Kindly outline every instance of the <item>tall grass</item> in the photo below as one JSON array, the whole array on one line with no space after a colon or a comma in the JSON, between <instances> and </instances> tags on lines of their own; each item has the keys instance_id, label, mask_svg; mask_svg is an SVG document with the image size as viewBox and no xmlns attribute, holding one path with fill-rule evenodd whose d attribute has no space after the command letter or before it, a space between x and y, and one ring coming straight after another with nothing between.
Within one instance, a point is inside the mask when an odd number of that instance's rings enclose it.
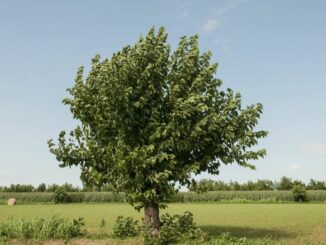
<instances>
[{"instance_id":1,"label":"tall grass","mask_svg":"<svg viewBox=\"0 0 326 245\"><path fill-rule=\"evenodd\" d=\"M32 193L34 192L28 193L29 192L21 193L15 193L3 192L1 193L0 194L0 202L2 203L6 203L6 202L9 198L13 198L17 199L17 202L21 204L22 203L44 203L53 202L53 198L54 194L52 193L45 193L41 192L37 193L38 192Z\"/></svg>"},{"instance_id":2,"label":"tall grass","mask_svg":"<svg viewBox=\"0 0 326 245\"><path fill-rule=\"evenodd\" d=\"M173 202L180 202L184 203L191 202L223 202L221 203L230 202L240 203L244 202L246 203L249 202L265 202L269 203L282 202L293 202L293 194L289 191L213 191L211 192L201 193L199 194L195 192L187 192L179 193L173 197ZM326 194L325 199L326 201Z\"/></svg>"},{"instance_id":3,"label":"tall grass","mask_svg":"<svg viewBox=\"0 0 326 245\"><path fill-rule=\"evenodd\" d=\"M83 234L82 227L84 224L82 217L76 220L69 221L58 216L53 216L51 217L43 218L39 217L27 218L12 218L6 223L0 224L0 237L8 239L68 239L73 238L79 236Z\"/></svg>"},{"instance_id":4,"label":"tall grass","mask_svg":"<svg viewBox=\"0 0 326 245\"><path fill-rule=\"evenodd\" d=\"M199 194L195 192L187 192L179 193L173 197L172 202L190 203L193 202L209 202L232 203L285 203L294 201L292 191L210 191L212 192L201 193ZM313 191L307 191L308 201L313 202L326 202L326 190L319 190Z\"/></svg>"},{"instance_id":5,"label":"tall grass","mask_svg":"<svg viewBox=\"0 0 326 245\"><path fill-rule=\"evenodd\" d=\"M172 198L172 202L182 203L203 202L235 203L282 203L293 202L293 194L289 191L210 191L212 192L201 193L199 194L195 192L181 192L177 194ZM73 203L99 203L122 202L126 201L124 193L100 192L69 192L69 201ZM34 192L32 193L0 193L0 203L5 204L9 198L16 198L18 204L41 203L54 203L54 193L40 193ZM326 190L312 190L307 192L308 201L313 202L326 202Z\"/></svg>"},{"instance_id":6,"label":"tall grass","mask_svg":"<svg viewBox=\"0 0 326 245\"><path fill-rule=\"evenodd\" d=\"M76 203L87 202L87 203L110 202L125 202L125 197L124 193L102 192L68 192L69 198L69 202ZM55 199L54 193L35 192L27 193L12 193L4 192L0 194L0 203L5 203L10 198L15 198L18 204L43 203L54 203Z\"/></svg>"}]
</instances>

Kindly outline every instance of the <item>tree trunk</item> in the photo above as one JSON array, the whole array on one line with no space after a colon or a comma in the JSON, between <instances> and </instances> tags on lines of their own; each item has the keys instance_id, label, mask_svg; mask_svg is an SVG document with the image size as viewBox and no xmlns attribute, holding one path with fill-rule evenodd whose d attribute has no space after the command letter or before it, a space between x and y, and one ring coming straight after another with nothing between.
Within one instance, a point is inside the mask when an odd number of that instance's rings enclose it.
<instances>
[{"instance_id":1,"label":"tree trunk","mask_svg":"<svg viewBox=\"0 0 326 245\"><path fill-rule=\"evenodd\" d=\"M151 228L153 231L153 235L158 235L160 231L160 224L159 209L158 204L150 202L146 203L145 202L144 208L145 220L144 218L145 226Z\"/></svg>"}]
</instances>

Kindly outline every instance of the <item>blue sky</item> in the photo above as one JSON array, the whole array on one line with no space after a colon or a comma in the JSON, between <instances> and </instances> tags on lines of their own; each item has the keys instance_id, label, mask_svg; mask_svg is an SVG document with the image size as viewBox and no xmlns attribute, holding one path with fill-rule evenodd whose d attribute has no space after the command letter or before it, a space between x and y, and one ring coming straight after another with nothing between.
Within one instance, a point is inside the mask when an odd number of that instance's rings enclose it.
<instances>
[{"instance_id":1,"label":"blue sky","mask_svg":"<svg viewBox=\"0 0 326 245\"><path fill-rule=\"evenodd\" d=\"M109 57L125 45L135 43L140 33L146 34L151 26L165 26L169 34L169 41L174 48L181 36L199 34L201 51L212 50L213 60L219 63L218 77L224 81L224 87L229 87L242 94L244 104L260 102L264 105L264 112L258 127L270 131L269 137L261 141L260 146L266 148L268 152L266 158L255 162L256 171L233 166L222 167L220 174L212 179L245 181L264 178L277 179L284 175L297 179L307 181L311 178L326 180L326 46L326 1L282 0L239 0L191 1L183 0L155 1L149 0L131 1L102 1L96 0L46 1L42 0L20 1L0 1L0 185L7 185L11 183L70 183L80 186L79 169L60 169L54 157L49 153L46 142L49 138L56 138L60 130L73 128L75 124L68 109L60 103L67 94L66 89L72 86L78 66L84 65L88 66L92 57L98 52L103 57ZM204 174L200 177L211 177Z\"/></svg>"}]
</instances>

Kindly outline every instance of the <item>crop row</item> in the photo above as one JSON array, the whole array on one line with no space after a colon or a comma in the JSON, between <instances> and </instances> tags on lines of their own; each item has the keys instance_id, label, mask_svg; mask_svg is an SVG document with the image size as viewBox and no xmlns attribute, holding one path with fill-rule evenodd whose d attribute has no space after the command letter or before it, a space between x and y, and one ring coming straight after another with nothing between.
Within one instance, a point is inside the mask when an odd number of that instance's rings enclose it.
<instances>
[{"instance_id":1,"label":"crop row","mask_svg":"<svg viewBox=\"0 0 326 245\"><path fill-rule=\"evenodd\" d=\"M180 203L203 202L237 203L249 203L253 202L262 203L276 203L293 202L293 196L291 191L213 191L211 192L201 193L199 194L195 192L180 192L173 197L171 201ZM125 202L125 197L124 193L100 192L79 192L81 193L71 192L73 193L68 193L70 202L78 203L82 202L89 203L118 202ZM0 203L4 204L10 198L15 198L18 204L27 203L50 203L54 202L54 193L10 193L4 192L0 194ZM307 191L308 201L315 202L326 202L326 190L318 190L316 191Z\"/></svg>"}]
</instances>

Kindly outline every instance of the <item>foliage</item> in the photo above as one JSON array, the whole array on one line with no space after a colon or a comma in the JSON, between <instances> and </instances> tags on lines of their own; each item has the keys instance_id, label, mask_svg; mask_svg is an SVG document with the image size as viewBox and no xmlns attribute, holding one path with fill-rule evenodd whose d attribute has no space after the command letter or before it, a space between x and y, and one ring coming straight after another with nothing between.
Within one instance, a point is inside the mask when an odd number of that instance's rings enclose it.
<instances>
[{"instance_id":1,"label":"foliage","mask_svg":"<svg viewBox=\"0 0 326 245\"><path fill-rule=\"evenodd\" d=\"M100 226L101 230L102 229L106 226L106 221L103 219L101 219Z\"/></svg>"},{"instance_id":2,"label":"foliage","mask_svg":"<svg viewBox=\"0 0 326 245\"><path fill-rule=\"evenodd\" d=\"M22 184L12 184L9 186L1 186L0 189L1 192L33 192L35 189L33 185L27 184L28 185Z\"/></svg>"},{"instance_id":3,"label":"foliage","mask_svg":"<svg viewBox=\"0 0 326 245\"><path fill-rule=\"evenodd\" d=\"M114 192L115 190L113 186L109 184L105 184L101 186L91 185L93 186L89 185L84 184L84 185L81 191L84 192Z\"/></svg>"},{"instance_id":4,"label":"foliage","mask_svg":"<svg viewBox=\"0 0 326 245\"><path fill-rule=\"evenodd\" d=\"M299 202L303 202L308 201L307 193L305 187L302 185L294 185L293 189L292 187L292 192L294 201Z\"/></svg>"},{"instance_id":5,"label":"foliage","mask_svg":"<svg viewBox=\"0 0 326 245\"><path fill-rule=\"evenodd\" d=\"M195 192L189 192L179 193L173 197L172 201L175 202L210 202L233 203L272 203L289 202L293 202L293 197L291 191L213 191L199 194ZM322 193L326 199L326 193Z\"/></svg>"},{"instance_id":6,"label":"foliage","mask_svg":"<svg viewBox=\"0 0 326 245\"><path fill-rule=\"evenodd\" d=\"M100 222L98 231L96 233L92 234L88 234L90 238L101 239L108 238L109 236L107 229L107 225L106 221L102 218Z\"/></svg>"},{"instance_id":7,"label":"foliage","mask_svg":"<svg viewBox=\"0 0 326 245\"><path fill-rule=\"evenodd\" d=\"M282 177L278 183L276 188L279 190L291 190L293 186L293 184L292 179L284 176L285 177Z\"/></svg>"},{"instance_id":8,"label":"foliage","mask_svg":"<svg viewBox=\"0 0 326 245\"><path fill-rule=\"evenodd\" d=\"M49 203L53 202L53 193L40 193L42 192L34 193L18 193L6 192L2 192L0 196L0 201L1 203L5 203L9 198L15 198L17 201L17 205L21 204L26 203L24 204L33 203Z\"/></svg>"},{"instance_id":9,"label":"foliage","mask_svg":"<svg viewBox=\"0 0 326 245\"><path fill-rule=\"evenodd\" d=\"M196 182L191 183L189 187L190 191L202 192L211 191L228 191L239 190L243 191L260 190L280 190L282 189L291 190L292 186L296 184L300 184L304 186L308 190L326 190L326 181L312 179L306 184L301 181L297 180L293 180L287 177L281 177L283 178L277 181L273 181L266 179L262 179L254 181L249 181L245 183L239 183L235 181L225 182L220 180L216 181L208 179L203 179ZM46 183L42 183L37 186L28 185L24 185L18 184L19 185L12 184L9 186L0 186L0 192L15 192L19 193L24 192L53 192L59 188L64 188L68 192L111 192L115 191L114 187L110 184L106 184L100 187L98 186L90 186L84 185L83 188L80 188L67 183L60 185L55 184L49 185L44 184ZM288 184L284 184L285 181Z\"/></svg>"},{"instance_id":10,"label":"foliage","mask_svg":"<svg viewBox=\"0 0 326 245\"><path fill-rule=\"evenodd\" d=\"M202 192L211 191L242 191L263 190L291 190L294 185L300 185L304 186L308 190L326 190L326 181L320 181L312 179L310 181L308 184L306 184L299 180L293 180L290 178L284 176L280 180L276 181L272 181L267 179L263 179L254 181L248 181L242 184L235 181L226 182L203 179L197 182L192 183L189 187L190 191Z\"/></svg>"},{"instance_id":11,"label":"foliage","mask_svg":"<svg viewBox=\"0 0 326 245\"><path fill-rule=\"evenodd\" d=\"M312 179L311 179L307 186L306 185L306 189L311 190L326 190L326 181L320 181Z\"/></svg>"},{"instance_id":12,"label":"foliage","mask_svg":"<svg viewBox=\"0 0 326 245\"><path fill-rule=\"evenodd\" d=\"M45 192L47 188L47 187L45 183L40 183L42 184L38 184L40 185L36 188L35 189L36 192Z\"/></svg>"},{"instance_id":13,"label":"foliage","mask_svg":"<svg viewBox=\"0 0 326 245\"><path fill-rule=\"evenodd\" d=\"M42 183L35 187L33 185L27 184L12 184L9 186L0 186L0 191L3 192L15 192L19 193L24 192L55 192L57 188L62 188L66 189L67 192L78 192L82 190L78 187L75 187L70 184L66 183L62 185L53 184L51 185L47 185L44 183Z\"/></svg>"},{"instance_id":14,"label":"foliage","mask_svg":"<svg viewBox=\"0 0 326 245\"><path fill-rule=\"evenodd\" d=\"M135 221L132 217L128 217L118 216L116 220L112 231L112 235L113 237L123 239L136 236L140 233L140 229L138 225L138 221Z\"/></svg>"},{"instance_id":15,"label":"foliage","mask_svg":"<svg viewBox=\"0 0 326 245\"><path fill-rule=\"evenodd\" d=\"M83 234L82 228L84 224L83 218L74 219L71 222L57 216L53 216L46 218L37 217L29 218L12 218L6 223L0 224L0 236L9 239L68 239L73 238L79 236Z\"/></svg>"},{"instance_id":16,"label":"foliage","mask_svg":"<svg viewBox=\"0 0 326 245\"><path fill-rule=\"evenodd\" d=\"M56 184L51 184L53 185L49 185L47 188L47 192L55 192L56 190L62 188L60 186Z\"/></svg>"},{"instance_id":17,"label":"foliage","mask_svg":"<svg viewBox=\"0 0 326 245\"><path fill-rule=\"evenodd\" d=\"M254 168L249 162L265 155L265 149L255 151L250 149L257 144L259 139L267 135L267 131L253 131L263 110L260 103L243 108L241 104L241 96L230 89L222 92L221 87L222 82L214 77L218 64L210 64L211 52L200 53L198 45L198 36L182 37L175 52L171 55L170 47L167 43L167 34L162 27L156 35L153 27L145 38L141 37L135 45L125 47L108 59L101 60L99 55L94 56L88 76L84 78L84 67L78 70L74 86L68 90L71 96L65 99L63 103L69 106L74 118L81 123L67 137L65 131L60 132L57 145L51 139L48 143L50 150L56 157L61 167L80 166L82 172L81 177L84 182L91 185L112 184L115 189L124 191L129 202L140 209L145 203L158 203L167 201L176 192L175 184L190 185L192 174L198 174L204 171L213 174L218 174L219 165L236 163L242 166Z\"/></svg>"},{"instance_id":18,"label":"foliage","mask_svg":"<svg viewBox=\"0 0 326 245\"><path fill-rule=\"evenodd\" d=\"M67 192L64 188L58 188L54 193L54 203L67 203L71 202L71 199Z\"/></svg>"},{"instance_id":19,"label":"foliage","mask_svg":"<svg viewBox=\"0 0 326 245\"><path fill-rule=\"evenodd\" d=\"M69 202L76 203L87 202L87 203L110 202L125 202L125 196L123 193L101 192L70 192L66 194L69 196ZM41 192L35 193L14 193L4 192L6 193L1 193L0 198L0 203L4 203L10 198L14 197L17 201L18 204L41 203L51 203L55 202L55 194L53 193Z\"/></svg>"},{"instance_id":20,"label":"foliage","mask_svg":"<svg viewBox=\"0 0 326 245\"><path fill-rule=\"evenodd\" d=\"M191 191L201 192L212 191L242 191L263 190L272 190L276 189L277 182L274 182L270 180L265 180L249 181L245 183L241 184L236 181L227 182L221 181L217 181L211 180L203 179L197 182L194 182L190 185L188 189Z\"/></svg>"},{"instance_id":21,"label":"foliage","mask_svg":"<svg viewBox=\"0 0 326 245\"><path fill-rule=\"evenodd\" d=\"M167 213L161 216L161 228L160 233L158 237L153 237L151 229L144 229L144 240L146 245L156 245L175 244L182 241L191 241L202 242L207 240L207 234L202 231L201 229L197 227L193 220L193 214L187 211L182 215L171 215Z\"/></svg>"},{"instance_id":22,"label":"foliage","mask_svg":"<svg viewBox=\"0 0 326 245\"><path fill-rule=\"evenodd\" d=\"M67 191L65 192L77 192L81 191L79 187L74 187L72 184L66 183L62 185L52 184L53 185L48 185L45 191L50 192L54 192L58 189L63 189Z\"/></svg>"}]
</instances>

